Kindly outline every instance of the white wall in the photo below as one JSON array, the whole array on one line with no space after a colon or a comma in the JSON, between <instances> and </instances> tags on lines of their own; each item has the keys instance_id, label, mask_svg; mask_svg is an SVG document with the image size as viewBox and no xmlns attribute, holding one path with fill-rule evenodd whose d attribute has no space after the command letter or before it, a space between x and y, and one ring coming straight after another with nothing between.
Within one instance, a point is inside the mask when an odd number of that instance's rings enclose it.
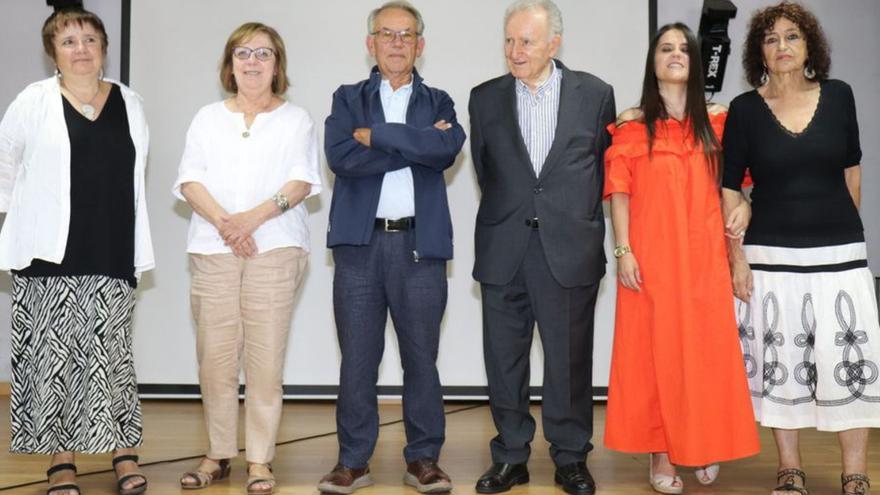
<instances>
[{"instance_id":1,"label":"white wall","mask_svg":"<svg viewBox=\"0 0 880 495\"><path fill-rule=\"evenodd\" d=\"M131 84L144 98L153 141L148 176L148 193L158 268L142 281L137 311L135 344L139 378L142 383L197 383L193 331L188 301L189 279L184 251L189 208L172 197L169 190L175 178L187 127L197 108L223 97L217 78L218 61L227 36L240 23L256 19L277 28L287 43L289 74L293 82L288 99L308 109L323 134L323 122L329 112L332 93L338 85L365 79L372 64L364 47L368 10L380 3L345 0L309 2L307 11L294 9L291 2L264 0L248 2L246 9L236 0L133 0L132 11L131 52ZM447 90L455 101L459 119L468 130L467 101L471 86L506 72L502 48L502 16L508 0L444 1L415 0L426 21L426 48L418 68L428 84ZM449 303L443 325L439 359L442 384L449 386L485 384L481 345L481 319L478 287L470 276L473 257L473 226L479 195L466 146L455 165L446 175L455 231L455 260L449 264ZM593 72L614 85L621 101L632 101L637 97L648 34L647 3L643 0L559 0L566 26L561 58L569 67ZM338 377L338 353L331 304L332 261L325 243L332 177L322 162L328 192L308 203L313 247L310 267L295 312L287 358L285 384L336 385ZM606 385L614 306L614 284L605 284L601 294L596 326L597 341L595 384ZM389 326L387 348L379 384L394 385L402 383L396 344ZM533 361L533 384L540 384L541 360Z\"/></svg>"},{"instance_id":2,"label":"white wall","mask_svg":"<svg viewBox=\"0 0 880 495\"><path fill-rule=\"evenodd\" d=\"M876 28L880 17L880 0L849 0L843 1L815 0L800 0L802 4L811 10L821 23L832 49L832 63L831 78L844 80L854 88L863 154L862 167L862 195L861 214L864 225L871 269L875 275L880 275L880 140L880 92L877 87L880 76L880 31ZM752 89L745 81L741 61L743 44L749 19L756 10L771 4L769 0L732 0L738 8L737 17L731 21L729 29L732 52L729 58L723 91L715 96L715 101L726 104L738 94ZM675 21L683 21L696 31L699 25L702 0L658 0L658 26Z\"/></svg>"},{"instance_id":3,"label":"white wall","mask_svg":"<svg viewBox=\"0 0 880 495\"><path fill-rule=\"evenodd\" d=\"M43 0L0 0L0 39L5 47L5 67L0 83L0 112L4 112L16 95L29 83L50 76L54 71L54 63L43 53L41 30L43 23L53 10ZM121 2L117 0L84 0L84 6L98 15L104 23L109 42L105 72L106 76L115 79L119 77L121 15ZM8 382L11 376L10 347L10 331L11 279L7 273L0 273L0 382ZM0 223L6 216L0 212Z\"/></svg>"},{"instance_id":4,"label":"white wall","mask_svg":"<svg viewBox=\"0 0 880 495\"><path fill-rule=\"evenodd\" d=\"M133 87L144 95L153 136L148 190L159 266L142 284L136 322L137 369L143 383L196 383L192 330L187 301L188 279L183 251L188 207L174 202L167 190L174 178L188 121L199 106L222 97L216 78L217 58L228 33L239 23L256 18L279 28L288 45L292 85L290 100L309 109L316 121L321 123L329 110L330 94L338 84L363 79L370 65L363 46L364 18L372 4L343 0L310 3L310 12L293 12L289 3L278 0L251 1L245 10L234 0L211 1L133 0L131 75ZM880 80L880 63L876 57L880 43L874 24L880 17L880 3L875 0L848 0L844 3L804 0L821 20L834 49L832 76L850 82L856 93L863 147L863 214L873 271L880 271L880 244L878 146L880 107L875 81ZM469 87L504 71L499 29L505 0L473 2L416 0L427 21L427 47L420 68L428 83L448 90L456 102L460 119L467 129L466 107ZM605 3L592 0L559 0L567 23L561 59L571 67L591 71L615 85L619 110L637 102L647 35L646 0ZM456 233L456 260L449 265L450 301L444 325L440 356L441 377L445 385L483 384L478 289L470 278L473 224L478 195L466 149L447 177ZM289 384L335 384L338 359L330 304L332 265L324 241L330 193L310 203L313 255L293 326L285 382ZM51 10L42 1L0 0L0 38L16 49L6 52L8 70L0 80L0 110L28 83L50 75L53 67L42 53L39 29ZM768 1L733 0L741 10L730 26L733 49L728 65L724 91L714 98L723 103L749 88L742 79L741 47L749 14ZM612 324L614 287L606 278L597 312L596 385L606 384ZM107 66L108 76L118 78L120 0L85 0L86 7L98 13L106 24L111 42ZM0 273L0 381L9 381L9 275ZM697 28L702 0L658 0L660 24L680 19ZM383 384L399 384L399 361L391 338L380 378ZM541 361L535 361L532 384L539 383Z\"/></svg>"}]
</instances>

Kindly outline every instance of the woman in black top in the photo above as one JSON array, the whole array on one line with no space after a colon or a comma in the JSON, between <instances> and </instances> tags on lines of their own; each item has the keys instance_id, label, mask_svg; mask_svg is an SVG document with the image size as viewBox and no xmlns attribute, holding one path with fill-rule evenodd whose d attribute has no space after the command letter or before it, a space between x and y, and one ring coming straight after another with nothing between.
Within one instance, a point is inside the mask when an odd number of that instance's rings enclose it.
<instances>
[{"instance_id":1,"label":"woman in black top","mask_svg":"<svg viewBox=\"0 0 880 495\"><path fill-rule=\"evenodd\" d=\"M108 40L100 18L82 9L60 10L48 18L42 30L45 49L58 68L57 76L28 86L11 104L0 125L0 177L15 177L11 182L0 182L0 209L9 209L0 236L0 265L13 271L12 342L11 452L53 455L48 476L50 495L72 495L81 493L76 483L75 453L112 453L120 495L135 495L145 492L148 480L138 470L135 448L142 443L141 413L132 353L131 324L137 274L153 266L143 187L147 132L139 96L123 86L105 81L101 73Z\"/></svg>"},{"instance_id":2,"label":"woman in black top","mask_svg":"<svg viewBox=\"0 0 880 495\"><path fill-rule=\"evenodd\" d=\"M805 494L805 474L801 469L797 429L807 427L837 432L843 453L842 485L844 494L864 494L868 491L867 462L868 428L880 426L880 329L872 276L867 266L863 229L858 210L861 155L853 94L846 82L828 79L830 62L827 44L815 17L798 4L784 3L757 12L751 20L743 60L749 82L758 88L732 100L724 134L724 201L727 212L745 200L740 191L747 169L754 185L751 195L752 219L742 242L731 242L730 256L736 297L747 303L738 307L741 340L757 420L773 429L779 455L778 485L773 494Z\"/></svg>"}]
</instances>

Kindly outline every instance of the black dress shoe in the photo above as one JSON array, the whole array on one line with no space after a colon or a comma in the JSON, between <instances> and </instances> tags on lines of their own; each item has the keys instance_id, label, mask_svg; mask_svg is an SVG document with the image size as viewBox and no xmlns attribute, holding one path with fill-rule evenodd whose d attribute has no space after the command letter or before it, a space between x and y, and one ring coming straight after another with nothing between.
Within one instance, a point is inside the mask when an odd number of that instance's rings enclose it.
<instances>
[{"instance_id":1,"label":"black dress shoe","mask_svg":"<svg viewBox=\"0 0 880 495\"><path fill-rule=\"evenodd\" d=\"M476 484L475 489L477 493L498 493L508 491L514 486L520 484L524 484L529 482L529 474L525 463L521 464L494 463L480 478Z\"/></svg>"},{"instance_id":2,"label":"black dress shoe","mask_svg":"<svg viewBox=\"0 0 880 495\"><path fill-rule=\"evenodd\" d=\"M560 484L565 492L572 495L593 495L596 491L596 487L595 482L590 472L586 466L585 462L578 462L557 467L555 473L555 481Z\"/></svg>"}]
</instances>

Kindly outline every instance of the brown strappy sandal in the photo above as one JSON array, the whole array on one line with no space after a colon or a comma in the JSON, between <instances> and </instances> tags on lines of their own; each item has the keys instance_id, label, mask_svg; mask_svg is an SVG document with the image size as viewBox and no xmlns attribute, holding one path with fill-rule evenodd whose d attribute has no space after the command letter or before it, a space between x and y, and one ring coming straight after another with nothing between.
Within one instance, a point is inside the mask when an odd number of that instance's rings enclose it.
<instances>
[{"instance_id":1,"label":"brown strappy sandal","mask_svg":"<svg viewBox=\"0 0 880 495\"><path fill-rule=\"evenodd\" d=\"M841 474L842 495L866 495L870 486L870 480L865 474L855 474L845 475ZM858 482L854 490L848 490L845 486L853 482Z\"/></svg>"},{"instance_id":2,"label":"brown strappy sandal","mask_svg":"<svg viewBox=\"0 0 880 495\"><path fill-rule=\"evenodd\" d=\"M224 459L216 460L204 458L199 465L194 471L186 472L182 475L179 481L181 488L186 489L201 489L209 486L214 482L227 478L230 475L231 467L229 459ZM208 461L217 465L216 469L209 471L202 469ZM188 483L187 479L195 481Z\"/></svg>"},{"instance_id":3,"label":"brown strappy sandal","mask_svg":"<svg viewBox=\"0 0 880 495\"><path fill-rule=\"evenodd\" d=\"M145 492L147 488L148 482L144 474L138 470L121 476L117 475L117 486L119 495L139 495ZM112 460L112 465L115 472L118 463L129 461L138 464L140 458L136 455L130 454L116 456ZM138 478L144 481L129 488L124 488L125 483Z\"/></svg>"},{"instance_id":4,"label":"brown strappy sandal","mask_svg":"<svg viewBox=\"0 0 880 495\"><path fill-rule=\"evenodd\" d=\"M803 486L799 486L795 485L796 477L799 478L802 485L806 485L806 476L803 470L792 468L779 470L777 473L777 483L781 483L773 489L773 492L782 491L796 492L800 495L809 495L809 491Z\"/></svg>"},{"instance_id":5,"label":"brown strappy sandal","mask_svg":"<svg viewBox=\"0 0 880 495\"><path fill-rule=\"evenodd\" d=\"M79 487L76 483L69 482L48 486L47 495L52 495L61 492L66 492L74 491L79 495L81 492ZM47 479L51 484L51 476L61 471L71 471L76 475L77 469L73 463L62 463L50 467L46 473Z\"/></svg>"}]
</instances>

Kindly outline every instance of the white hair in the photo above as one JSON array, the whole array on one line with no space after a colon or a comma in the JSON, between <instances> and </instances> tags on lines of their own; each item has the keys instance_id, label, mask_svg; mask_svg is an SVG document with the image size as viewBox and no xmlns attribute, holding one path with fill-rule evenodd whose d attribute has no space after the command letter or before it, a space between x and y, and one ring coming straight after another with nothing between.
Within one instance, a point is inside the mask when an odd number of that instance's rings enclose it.
<instances>
[{"instance_id":1,"label":"white hair","mask_svg":"<svg viewBox=\"0 0 880 495\"><path fill-rule=\"evenodd\" d=\"M390 9L397 9L404 10L415 18L417 34L422 35L424 31L425 27L423 19L420 13L412 4L405 0L396 0L387 2L381 6L371 11L367 19L368 33L372 33L376 30L375 21L379 14L385 10Z\"/></svg>"},{"instance_id":2,"label":"white hair","mask_svg":"<svg viewBox=\"0 0 880 495\"><path fill-rule=\"evenodd\" d=\"M512 14L523 11L541 9L546 13L551 37L557 35L562 37L563 31L563 26L562 13L556 4L551 0L515 0L507 9L505 13L504 22L505 28Z\"/></svg>"}]
</instances>

